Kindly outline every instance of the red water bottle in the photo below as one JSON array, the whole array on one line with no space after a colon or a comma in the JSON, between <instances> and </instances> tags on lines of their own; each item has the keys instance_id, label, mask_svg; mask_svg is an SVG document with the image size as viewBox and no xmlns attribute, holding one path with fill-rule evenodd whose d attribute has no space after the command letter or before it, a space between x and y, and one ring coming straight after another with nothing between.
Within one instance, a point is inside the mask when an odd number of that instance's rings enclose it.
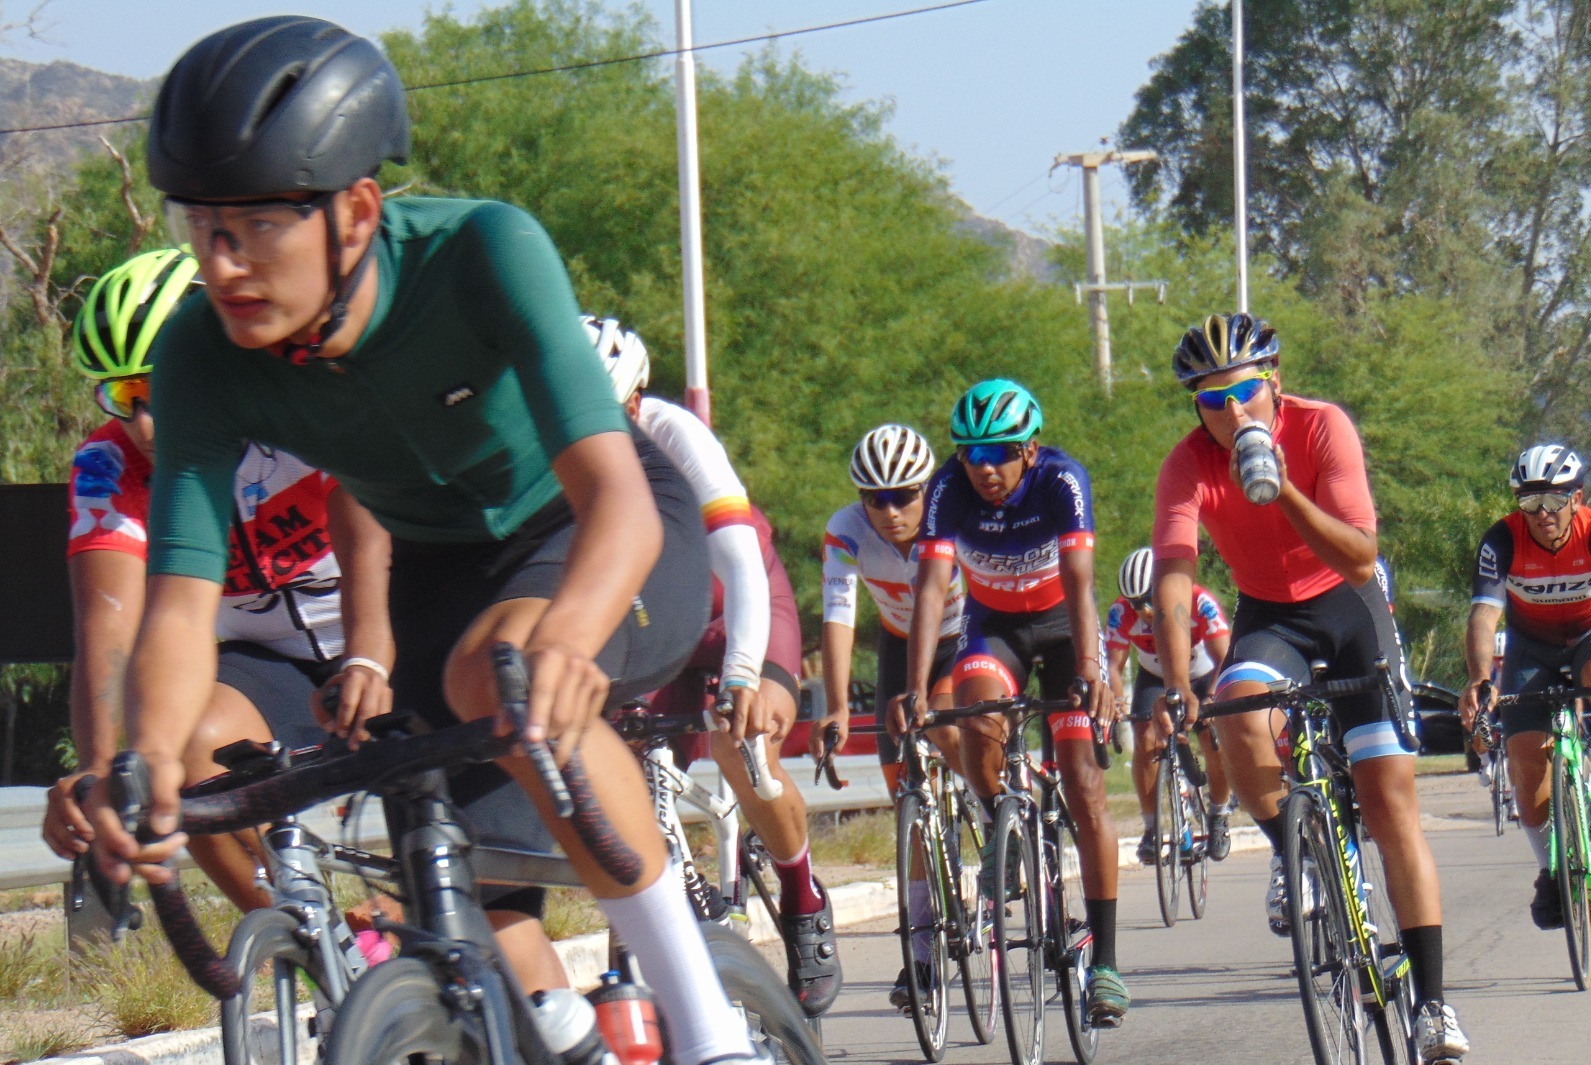
<instances>
[{"instance_id":1,"label":"red water bottle","mask_svg":"<svg viewBox=\"0 0 1591 1065\"><path fill-rule=\"evenodd\" d=\"M611 970L601 975L599 986L586 995L595 1009L599 1028L608 1047L622 1065L659 1065L664 1048L655 1001L649 989L633 983L623 982L619 972Z\"/></svg>"}]
</instances>

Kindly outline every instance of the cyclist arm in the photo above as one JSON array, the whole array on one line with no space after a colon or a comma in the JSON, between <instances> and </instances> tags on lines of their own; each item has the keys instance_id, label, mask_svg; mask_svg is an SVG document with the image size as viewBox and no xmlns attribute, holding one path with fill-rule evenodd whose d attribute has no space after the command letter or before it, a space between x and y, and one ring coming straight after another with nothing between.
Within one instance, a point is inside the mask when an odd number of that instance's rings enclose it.
<instances>
[{"instance_id":1,"label":"cyclist arm","mask_svg":"<svg viewBox=\"0 0 1591 1065\"><path fill-rule=\"evenodd\" d=\"M577 523L557 591L524 644L531 679L527 738L533 742L571 732L576 742L560 744L558 756L567 761L585 725L601 711L610 682L593 661L625 617L661 553L663 531L649 485L628 432L601 432L573 442L559 453L552 464Z\"/></svg>"},{"instance_id":2,"label":"cyclist arm","mask_svg":"<svg viewBox=\"0 0 1591 1065\"><path fill-rule=\"evenodd\" d=\"M1119 717L1127 701L1125 682L1127 660L1130 654L1130 648L1110 644L1107 648L1107 680Z\"/></svg>"},{"instance_id":3,"label":"cyclist arm","mask_svg":"<svg viewBox=\"0 0 1591 1065\"><path fill-rule=\"evenodd\" d=\"M367 659L391 670L397 657L388 614L388 584L391 562L391 538L370 513L340 486L334 487L327 497L327 524L341 572L340 597L346 659ZM332 731L346 739L351 733L354 746L368 738L363 722L391 710L392 698L388 679L369 666L345 666L331 683L340 684L339 704ZM315 693L312 709L319 715L322 711L321 693Z\"/></svg>"},{"instance_id":4,"label":"cyclist arm","mask_svg":"<svg viewBox=\"0 0 1591 1065\"><path fill-rule=\"evenodd\" d=\"M1473 729L1475 717L1481 709L1479 702L1479 685L1490 680L1496 630L1503 613L1501 609L1489 603L1476 602L1471 605L1466 629L1465 652L1468 680L1459 702L1461 724L1467 729ZM1495 702L1498 693L1494 689L1491 701Z\"/></svg>"},{"instance_id":5,"label":"cyclist arm","mask_svg":"<svg viewBox=\"0 0 1591 1065\"><path fill-rule=\"evenodd\" d=\"M1061 552L1059 572L1070 619L1077 677L1090 685L1088 698L1082 706L1093 718L1109 723L1113 715L1105 686L1102 682L1099 653L1102 643L1093 584L1093 563L1094 553L1092 549L1076 549Z\"/></svg>"},{"instance_id":6,"label":"cyclist arm","mask_svg":"<svg viewBox=\"0 0 1591 1065\"><path fill-rule=\"evenodd\" d=\"M85 851L95 835L72 793L80 777L89 774L104 777L121 738L127 661L135 639L143 607L145 568L142 558L119 550L88 550L73 555L67 560L72 599L75 649L69 691L70 728L78 759L76 771L61 778L48 792L42 835L53 852L64 859Z\"/></svg>"},{"instance_id":7,"label":"cyclist arm","mask_svg":"<svg viewBox=\"0 0 1591 1065\"><path fill-rule=\"evenodd\" d=\"M934 657L942 625L946 600L954 569L952 557L920 557L913 583L914 605L907 649L907 694L916 694L919 714L926 714L928 707L928 695ZM903 696L898 696L891 710L891 725L897 728L904 727Z\"/></svg>"},{"instance_id":8,"label":"cyclist arm","mask_svg":"<svg viewBox=\"0 0 1591 1065\"><path fill-rule=\"evenodd\" d=\"M1156 557L1153 569L1154 629L1157 656L1162 664L1165 691L1177 690L1182 694L1189 724L1197 719L1197 700L1191 689L1189 675L1192 653L1191 633L1193 588L1196 563L1190 559ZM1157 701L1155 722L1162 741L1170 732L1170 721L1164 710L1164 697Z\"/></svg>"},{"instance_id":9,"label":"cyclist arm","mask_svg":"<svg viewBox=\"0 0 1591 1065\"><path fill-rule=\"evenodd\" d=\"M822 668L826 703L825 714L813 724L809 734L809 751L815 761L822 757L823 735L829 724L837 726L839 745L843 746L848 738L850 711L848 698L855 630L852 626L833 621L824 621L821 635Z\"/></svg>"}]
</instances>

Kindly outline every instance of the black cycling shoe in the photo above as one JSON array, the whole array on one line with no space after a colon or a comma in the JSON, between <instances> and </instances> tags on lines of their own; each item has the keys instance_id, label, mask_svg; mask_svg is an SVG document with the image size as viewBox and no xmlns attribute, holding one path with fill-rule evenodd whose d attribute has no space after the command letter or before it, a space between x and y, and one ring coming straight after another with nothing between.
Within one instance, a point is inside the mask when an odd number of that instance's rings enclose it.
<instances>
[{"instance_id":1,"label":"black cycling shoe","mask_svg":"<svg viewBox=\"0 0 1591 1065\"><path fill-rule=\"evenodd\" d=\"M1535 894L1530 904L1530 912L1535 925L1542 930L1562 929L1564 923L1561 893L1557 879L1546 870L1541 870L1534 883Z\"/></svg>"},{"instance_id":2,"label":"black cycling shoe","mask_svg":"<svg viewBox=\"0 0 1591 1065\"><path fill-rule=\"evenodd\" d=\"M837 998L842 985L842 973L832 908L825 888L824 905L818 912L804 915L780 915L780 929L786 948L788 985L808 1017L816 1017L828 1010Z\"/></svg>"},{"instance_id":3,"label":"black cycling shoe","mask_svg":"<svg viewBox=\"0 0 1591 1065\"><path fill-rule=\"evenodd\" d=\"M1208 833L1208 852L1211 859L1217 862L1223 861L1229 854L1231 849L1229 814L1224 812L1210 814Z\"/></svg>"},{"instance_id":4,"label":"black cycling shoe","mask_svg":"<svg viewBox=\"0 0 1591 1065\"><path fill-rule=\"evenodd\" d=\"M896 982L889 993L888 1000L893 1007L901 1011L910 1010L910 993L907 968L903 967L898 974ZM932 972L928 963L921 961L914 961L919 987L925 996L931 992Z\"/></svg>"}]
</instances>

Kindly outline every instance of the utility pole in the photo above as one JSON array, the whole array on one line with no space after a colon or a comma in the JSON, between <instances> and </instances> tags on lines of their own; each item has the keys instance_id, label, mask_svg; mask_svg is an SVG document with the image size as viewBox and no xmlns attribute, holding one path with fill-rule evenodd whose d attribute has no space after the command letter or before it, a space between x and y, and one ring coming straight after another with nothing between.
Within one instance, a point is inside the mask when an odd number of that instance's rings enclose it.
<instances>
[{"instance_id":1,"label":"utility pole","mask_svg":"<svg viewBox=\"0 0 1591 1065\"><path fill-rule=\"evenodd\" d=\"M1080 167L1083 173L1087 279L1085 284L1074 285L1074 293L1080 303L1084 292L1088 294L1095 341L1096 368L1103 388L1108 397L1112 390L1111 354L1106 293L1112 290L1126 290L1130 304L1135 289L1151 288L1156 290L1158 299L1164 302L1166 281L1136 281L1108 284L1105 274L1104 238L1099 190L1099 168L1106 164L1128 164L1155 160L1158 154L1150 150L1108 150L1057 156L1050 172L1063 165Z\"/></svg>"}]
</instances>

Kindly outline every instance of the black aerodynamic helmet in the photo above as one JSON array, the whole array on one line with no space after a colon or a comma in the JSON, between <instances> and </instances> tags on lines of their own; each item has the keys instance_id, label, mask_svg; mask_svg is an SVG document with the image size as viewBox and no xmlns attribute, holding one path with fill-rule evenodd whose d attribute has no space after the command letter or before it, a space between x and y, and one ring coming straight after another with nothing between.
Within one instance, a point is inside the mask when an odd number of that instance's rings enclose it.
<instances>
[{"instance_id":1,"label":"black aerodynamic helmet","mask_svg":"<svg viewBox=\"0 0 1591 1065\"><path fill-rule=\"evenodd\" d=\"M376 44L327 21L301 16L273 16L240 23L216 32L196 43L174 64L159 92L148 132L148 167L151 184L162 193L185 199L208 200L255 198L296 191L336 192L375 172L385 160L406 161L411 142L404 90L395 69Z\"/></svg>"}]
</instances>

